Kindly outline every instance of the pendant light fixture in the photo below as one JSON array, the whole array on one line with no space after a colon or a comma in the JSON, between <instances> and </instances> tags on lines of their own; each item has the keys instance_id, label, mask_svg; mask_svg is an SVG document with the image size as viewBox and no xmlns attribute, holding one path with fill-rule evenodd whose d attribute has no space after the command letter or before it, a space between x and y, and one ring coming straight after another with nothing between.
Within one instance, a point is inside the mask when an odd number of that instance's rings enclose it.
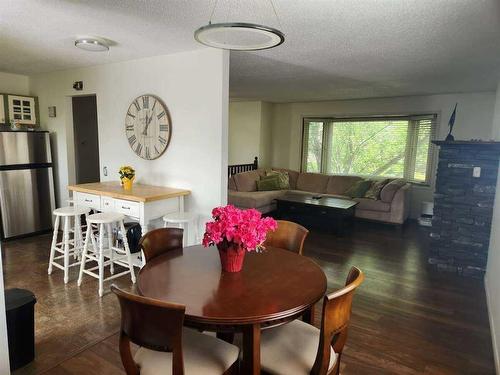
<instances>
[{"instance_id":1,"label":"pendant light fixture","mask_svg":"<svg viewBox=\"0 0 500 375\"><path fill-rule=\"evenodd\" d=\"M254 23L236 22L212 23L212 19L219 1L216 0L208 24L197 29L194 34L195 39L200 43L215 48L240 51L250 51L268 49L278 46L284 42L285 36L281 31L275 28ZM279 25L279 19L274 5L273 0L269 1Z\"/></svg>"}]
</instances>

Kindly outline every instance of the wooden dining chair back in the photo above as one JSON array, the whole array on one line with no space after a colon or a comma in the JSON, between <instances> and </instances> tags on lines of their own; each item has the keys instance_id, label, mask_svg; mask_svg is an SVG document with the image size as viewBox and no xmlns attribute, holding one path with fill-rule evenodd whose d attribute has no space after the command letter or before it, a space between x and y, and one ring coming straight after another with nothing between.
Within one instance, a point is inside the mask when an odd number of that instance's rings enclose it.
<instances>
[{"instance_id":1,"label":"wooden dining chair back","mask_svg":"<svg viewBox=\"0 0 500 375\"><path fill-rule=\"evenodd\" d=\"M302 255L304 242L309 232L306 228L296 223L282 220L277 220L277 230L268 232L267 237L264 243L264 246L279 247Z\"/></svg>"},{"instance_id":2,"label":"wooden dining chair back","mask_svg":"<svg viewBox=\"0 0 500 375\"><path fill-rule=\"evenodd\" d=\"M322 320L320 330L320 342L315 362L311 374L315 375L332 374L338 374L341 354L347 338L348 328L350 320L353 296L356 289L364 280L364 273L356 267L352 267L346 279L345 287L325 296L323 300ZM337 355L335 366L328 372L330 361L331 346Z\"/></svg>"},{"instance_id":3,"label":"wooden dining chair back","mask_svg":"<svg viewBox=\"0 0 500 375\"><path fill-rule=\"evenodd\" d=\"M177 304L164 302L128 293L112 285L111 290L117 295L121 309L121 326L119 344L121 359L127 375L140 375L140 371L132 356L130 345L131 342L145 348L156 351L172 353L172 375L184 375L184 369L182 343L182 336L185 311L185 306Z\"/></svg>"},{"instance_id":4,"label":"wooden dining chair back","mask_svg":"<svg viewBox=\"0 0 500 375\"><path fill-rule=\"evenodd\" d=\"M169 251L183 247L183 229L177 228L158 228L147 233L139 240L139 248L143 251L146 263L152 259Z\"/></svg>"}]
</instances>

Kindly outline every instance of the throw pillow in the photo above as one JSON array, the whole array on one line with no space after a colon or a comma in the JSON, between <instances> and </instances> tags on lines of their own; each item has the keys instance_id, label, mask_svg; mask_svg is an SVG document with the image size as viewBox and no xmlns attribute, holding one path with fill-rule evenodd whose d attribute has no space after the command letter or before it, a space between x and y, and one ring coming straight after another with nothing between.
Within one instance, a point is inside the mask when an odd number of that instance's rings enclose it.
<instances>
[{"instance_id":1,"label":"throw pillow","mask_svg":"<svg viewBox=\"0 0 500 375\"><path fill-rule=\"evenodd\" d=\"M272 177L263 177L261 180L257 181L257 190L259 191L263 191L280 190L280 187L279 180L278 176L274 176Z\"/></svg>"},{"instance_id":2,"label":"throw pillow","mask_svg":"<svg viewBox=\"0 0 500 375\"><path fill-rule=\"evenodd\" d=\"M372 183L370 180L360 180L362 181L358 181L348 189L344 194L352 198L362 198L370 187Z\"/></svg>"},{"instance_id":3,"label":"throw pillow","mask_svg":"<svg viewBox=\"0 0 500 375\"><path fill-rule=\"evenodd\" d=\"M384 186L389 182L390 182L390 179L386 179L382 180L373 180L371 185L369 189L368 189L363 197L376 200L380 200L380 194Z\"/></svg>"},{"instance_id":4,"label":"throw pillow","mask_svg":"<svg viewBox=\"0 0 500 375\"><path fill-rule=\"evenodd\" d=\"M266 178L278 177L279 181L280 189L290 189L290 180L288 172L284 171L270 171L266 173Z\"/></svg>"}]
</instances>

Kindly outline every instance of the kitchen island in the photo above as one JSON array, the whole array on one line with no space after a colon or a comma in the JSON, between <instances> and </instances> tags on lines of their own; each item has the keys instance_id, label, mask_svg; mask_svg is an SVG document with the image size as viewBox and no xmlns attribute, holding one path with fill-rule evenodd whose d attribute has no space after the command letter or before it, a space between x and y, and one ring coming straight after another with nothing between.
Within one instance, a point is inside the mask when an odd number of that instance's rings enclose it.
<instances>
[{"instance_id":1,"label":"kitchen island","mask_svg":"<svg viewBox=\"0 0 500 375\"><path fill-rule=\"evenodd\" d=\"M184 197L190 194L190 190L168 187L154 186L136 183L131 190L124 190L119 181L112 181L104 182L69 185L68 189L73 192L73 200L75 205L85 206L98 211L105 212L110 211L122 213L131 219L139 222L142 228L142 232L145 233L151 229L151 221L158 219L167 214L175 212L184 212Z\"/></svg>"}]
</instances>

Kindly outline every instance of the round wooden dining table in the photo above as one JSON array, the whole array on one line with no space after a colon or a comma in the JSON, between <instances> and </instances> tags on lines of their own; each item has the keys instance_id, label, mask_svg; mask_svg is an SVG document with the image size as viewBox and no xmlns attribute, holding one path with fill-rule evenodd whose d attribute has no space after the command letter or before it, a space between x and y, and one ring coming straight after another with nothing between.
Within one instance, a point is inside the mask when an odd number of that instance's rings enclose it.
<instances>
[{"instance_id":1,"label":"round wooden dining table","mask_svg":"<svg viewBox=\"0 0 500 375\"><path fill-rule=\"evenodd\" d=\"M205 248L199 245L168 252L149 261L140 271L137 284L138 290L143 296L185 305L185 325L202 330L217 332L218 336L230 341L233 334L239 332L243 334L243 356L242 360L243 374L260 374L260 330L283 324L302 316L306 319L312 320L314 304L322 298L326 291L327 285L325 274L317 264L308 258L280 248L269 247L263 252L250 252L246 254L242 271L237 273L222 272L218 251L215 247Z\"/></svg>"}]
</instances>

